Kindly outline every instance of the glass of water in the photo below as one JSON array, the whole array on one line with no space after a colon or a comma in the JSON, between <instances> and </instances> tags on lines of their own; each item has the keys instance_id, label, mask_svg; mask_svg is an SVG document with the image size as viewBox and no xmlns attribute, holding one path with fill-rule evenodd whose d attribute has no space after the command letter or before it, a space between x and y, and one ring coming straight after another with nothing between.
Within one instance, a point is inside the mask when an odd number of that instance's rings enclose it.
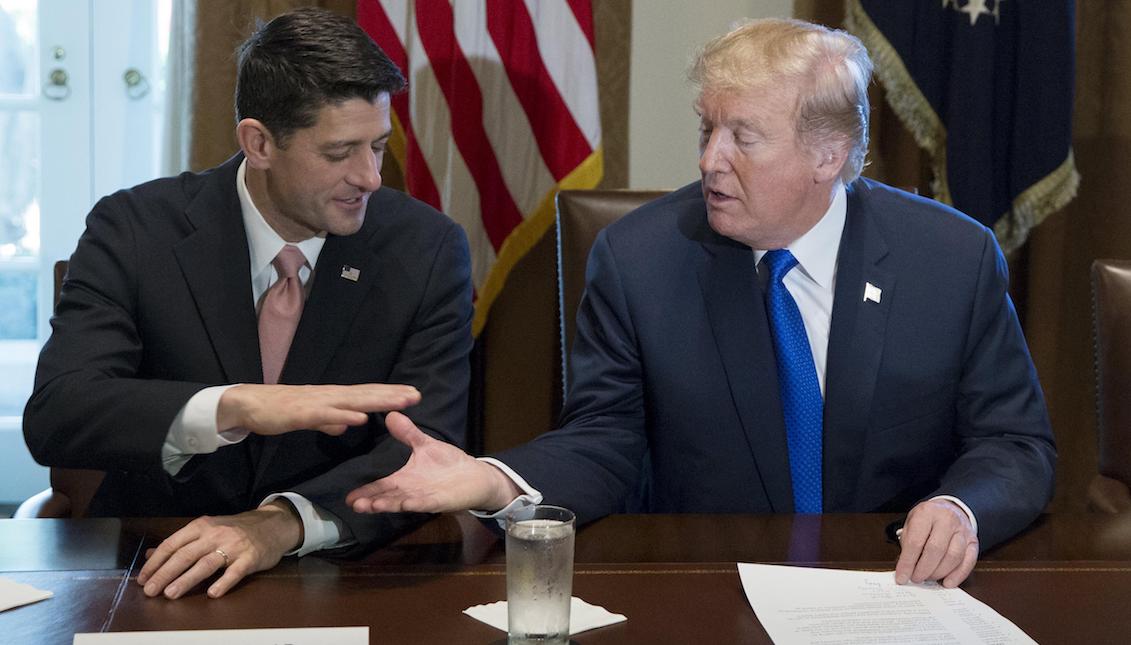
<instances>
[{"instance_id":1,"label":"glass of water","mask_svg":"<svg viewBox=\"0 0 1131 645\"><path fill-rule=\"evenodd\" d=\"M506 519L506 533L508 643L567 643L569 639L570 606L572 589L575 519L572 512L564 508L547 505L535 505L518 510Z\"/></svg>"}]
</instances>

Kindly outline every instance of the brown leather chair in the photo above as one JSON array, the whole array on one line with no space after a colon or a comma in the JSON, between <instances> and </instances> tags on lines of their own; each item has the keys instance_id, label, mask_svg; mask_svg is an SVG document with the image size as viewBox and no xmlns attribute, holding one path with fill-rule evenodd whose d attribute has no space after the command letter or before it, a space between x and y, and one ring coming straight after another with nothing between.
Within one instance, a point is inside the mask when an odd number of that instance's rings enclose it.
<instances>
[{"instance_id":1,"label":"brown leather chair","mask_svg":"<svg viewBox=\"0 0 1131 645\"><path fill-rule=\"evenodd\" d=\"M84 516L88 507L104 476L102 471L85 470L51 467L49 477L50 487L26 500L18 507L13 515L14 518L75 518ZM63 281L68 267L67 261L57 261L54 266L54 283L55 305L57 305Z\"/></svg>"},{"instance_id":2,"label":"brown leather chair","mask_svg":"<svg viewBox=\"0 0 1131 645\"><path fill-rule=\"evenodd\" d=\"M563 392L569 388L568 358L575 332L576 315L585 284L585 273L589 252L600 230L637 207L665 195L668 191L654 190L563 190L557 196L557 241L560 344L562 352L562 374Z\"/></svg>"},{"instance_id":3,"label":"brown leather chair","mask_svg":"<svg viewBox=\"0 0 1131 645\"><path fill-rule=\"evenodd\" d=\"M1131 380L1131 260L1096 260L1092 266L1092 284L1097 407L1099 473L1089 485L1088 504L1090 509L1113 513L1131 510Z\"/></svg>"}]
</instances>

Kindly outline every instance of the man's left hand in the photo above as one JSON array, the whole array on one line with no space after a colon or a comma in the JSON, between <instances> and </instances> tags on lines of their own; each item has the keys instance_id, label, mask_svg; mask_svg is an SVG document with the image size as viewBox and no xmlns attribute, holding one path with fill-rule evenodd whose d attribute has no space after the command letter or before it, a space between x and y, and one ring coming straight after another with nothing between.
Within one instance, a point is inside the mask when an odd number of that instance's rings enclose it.
<instances>
[{"instance_id":1,"label":"man's left hand","mask_svg":"<svg viewBox=\"0 0 1131 645\"><path fill-rule=\"evenodd\" d=\"M220 597L246 576L275 566L285 553L297 547L302 541L302 522L285 501L275 501L258 509L235 515L197 518L166 539L156 548L147 553L147 561L138 575L138 583L143 586L145 595L152 597L163 593L169 599L177 599L222 568L224 573L206 590L210 598Z\"/></svg>"},{"instance_id":2,"label":"man's left hand","mask_svg":"<svg viewBox=\"0 0 1131 645\"><path fill-rule=\"evenodd\" d=\"M895 575L897 584L904 584L910 581L918 583L929 580L941 580L944 587L955 588L967 578L975 566L979 552L979 543L968 516L959 506L948 500L935 499L919 503L909 512L900 537L901 553L896 566Z\"/></svg>"}]
</instances>

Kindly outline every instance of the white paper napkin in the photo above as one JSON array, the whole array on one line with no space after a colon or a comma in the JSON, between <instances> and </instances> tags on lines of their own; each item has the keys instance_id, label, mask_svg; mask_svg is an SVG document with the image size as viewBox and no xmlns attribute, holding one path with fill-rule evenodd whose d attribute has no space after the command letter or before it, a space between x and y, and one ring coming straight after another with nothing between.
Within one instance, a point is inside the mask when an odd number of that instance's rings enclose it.
<instances>
[{"instance_id":1,"label":"white paper napkin","mask_svg":"<svg viewBox=\"0 0 1131 645\"><path fill-rule=\"evenodd\" d=\"M626 621L625 615L612 613L602 607L590 604L576 597L571 597L570 614L570 635ZM462 612L499 630L507 631L508 625L507 604L505 600L492 603L472 606Z\"/></svg>"},{"instance_id":2,"label":"white paper napkin","mask_svg":"<svg viewBox=\"0 0 1131 645\"><path fill-rule=\"evenodd\" d=\"M0 578L0 611L40 601L52 597L54 592L37 589L30 585L4 578Z\"/></svg>"}]
</instances>

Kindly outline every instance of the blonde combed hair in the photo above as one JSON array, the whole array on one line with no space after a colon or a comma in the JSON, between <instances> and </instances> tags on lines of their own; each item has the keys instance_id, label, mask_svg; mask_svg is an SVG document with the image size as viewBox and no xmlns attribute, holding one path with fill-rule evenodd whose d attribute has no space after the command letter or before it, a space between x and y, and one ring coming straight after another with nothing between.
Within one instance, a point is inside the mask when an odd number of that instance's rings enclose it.
<instances>
[{"instance_id":1,"label":"blonde combed hair","mask_svg":"<svg viewBox=\"0 0 1131 645\"><path fill-rule=\"evenodd\" d=\"M857 178L865 165L868 143L869 103L867 93L873 66L866 49L859 39L846 32L792 19L759 19L744 22L728 33L709 41L698 54L689 71L689 79L703 92L740 92L777 85L796 85L799 89L795 128L800 141L814 150L847 147L848 154L840 175L846 183Z\"/></svg>"}]
</instances>

